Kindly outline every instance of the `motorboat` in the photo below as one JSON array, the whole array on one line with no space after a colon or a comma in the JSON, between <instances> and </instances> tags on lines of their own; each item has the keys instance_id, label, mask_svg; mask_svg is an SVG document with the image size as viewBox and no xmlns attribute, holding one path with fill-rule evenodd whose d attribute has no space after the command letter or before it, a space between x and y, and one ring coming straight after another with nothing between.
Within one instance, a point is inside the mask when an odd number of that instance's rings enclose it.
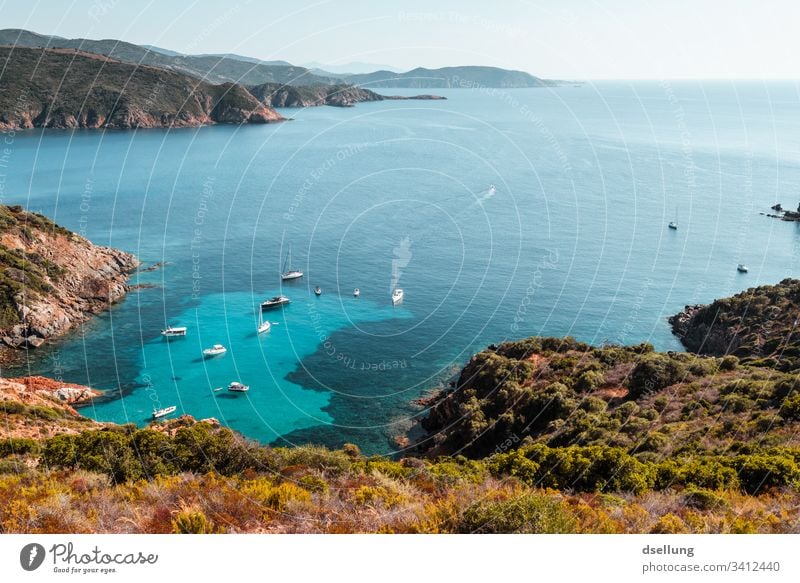
<instances>
[{"instance_id":1,"label":"motorboat","mask_svg":"<svg viewBox=\"0 0 800 583\"><path fill-rule=\"evenodd\" d=\"M359 288L355 288L353 292L353 296L356 297L356 298L360 296L360 292L361 293Z\"/></svg>"},{"instance_id":2,"label":"motorboat","mask_svg":"<svg viewBox=\"0 0 800 583\"><path fill-rule=\"evenodd\" d=\"M167 337L179 337L186 336L187 331L187 327L174 327L170 326L165 329L161 331L161 335Z\"/></svg>"},{"instance_id":3,"label":"motorboat","mask_svg":"<svg viewBox=\"0 0 800 583\"><path fill-rule=\"evenodd\" d=\"M284 261L283 271L281 275L281 278L283 281L296 279L300 278L304 275L302 271L295 269L291 268L291 245L290 243L285 263Z\"/></svg>"},{"instance_id":4,"label":"motorboat","mask_svg":"<svg viewBox=\"0 0 800 583\"><path fill-rule=\"evenodd\" d=\"M391 298L393 304L395 304L399 303L403 300L404 296L404 292L401 288L396 288L393 292Z\"/></svg>"},{"instance_id":5,"label":"motorboat","mask_svg":"<svg viewBox=\"0 0 800 583\"><path fill-rule=\"evenodd\" d=\"M203 350L203 355L206 357L212 357L221 355L227 353L227 348L220 344L214 344L211 348L207 348Z\"/></svg>"},{"instance_id":6,"label":"motorboat","mask_svg":"<svg viewBox=\"0 0 800 583\"><path fill-rule=\"evenodd\" d=\"M152 418L155 419L159 419L164 417L176 411L177 407L175 406L169 406L169 407L158 409L153 411Z\"/></svg>"},{"instance_id":7,"label":"motorboat","mask_svg":"<svg viewBox=\"0 0 800 583\"><path fill-rule=\"evenodd\" d=\"M745 265L740 263L737 267L737 271L741 273L747 273L748 271L748 267Z\"/></svg>"},{"instance_id":8,"label":"motorboat","mask_svg":"<svg viewBox=\"0 0 800 583\"><path fill-rule=\"evenodd\" d=\"M314 290L315 295L320 296L322 292L321 288L318 285Z\"/></svg>"},{"instance_id":9,"label":"motorboat","mask_svg":"<svg viewBox=\"0 0 800 583\"><path fill-rule=\"evenodd\" d=\"M261 309L270 309L279 307L290 303L290 299L287 297L282 295L278 295L271 298L261 303Z\"/></svg>"},{"instance_id":10,"label":"motorboat","mask_svg":"<svg viewBox=\"0 0 800 583\"><path fill-rule=\"evenodd\" d=\"M233 381L228 386L228 391L235 392L245 392L249 391L249 386L248 386L236 381Z\"/></svg>"}]
</instances>

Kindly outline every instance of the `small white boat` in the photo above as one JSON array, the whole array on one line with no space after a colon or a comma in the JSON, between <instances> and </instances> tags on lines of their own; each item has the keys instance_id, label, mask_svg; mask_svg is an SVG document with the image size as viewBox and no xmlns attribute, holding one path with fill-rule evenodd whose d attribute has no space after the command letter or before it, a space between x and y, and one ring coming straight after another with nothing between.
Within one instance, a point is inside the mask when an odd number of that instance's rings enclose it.
<instances>
[{"instance_id":1,"label":"small white boat","mask_svg":"<svg viewBox=\"0 0 800 583\"><path fill-rule=\"evenodd\" d=\"M360 296L360 290L359 288L355 288L353 292L354 297L356 297L356 298Z\"/></svg>"},{"instance_id":2,"label":"small white boat","mask_svg":"<svg viewBox=\"0 0 800 583\"><path fill-rule=\"evenodd\" d=\"M204 349L202 354L206 357L212 357L224 354L227 352L227 348L220 344L215 344L210 348Z\"/></svg>"},{"instance_id":3,"label":"small white boat","mask_svg":"<svg viewBox=\"0 0 800 583\"><path fill-rule=\"evenodd\" d=\"M259 322L257 330L259 334L267 332L270 330L271 326L270 322L268 320L264 320L261 312L259 310Z\"/></svg>"},{"instance_id":4,"label":"small white boat","mask_svg":"<svg viewBox=\"0 0 800 583\"><path fill-rule=\"evenodd\" d=\"M403 300L404 296L404 292L402 289L398 288L393 291L391 298L393 304L395 304L399 303Z\"/></svg>"},{"instance_id":5,"label":"small white boat","mask_svg":"<svg viewBox=\"0 0 800 583\"><path fill-rule=\"evenodd\" d=\"M167 337L173 337L186 336L187 331L187 327L173 327L171 326L161 331L161 335Z\"/></svg>"},{"instance_id":6,"label":"small white boat","mask_svg":"<svg viewBox=\"0 0 800 583\"><path fill-rule=\"evenodd\" d=\"M318 285L314 290L315 295L320 296L322 292L321 288Z\"/></svg>"},{"instance_id":7,"label":"small white boat","mask_svg":"<svg viewBox=\"0 0 800 583\"><path fill-rule=\"evenodd\" d=\"M214 392L218 392L223 390L223 387L217 387L213 389Z\"/></svg>"},{"instance_id":8,"label":"small white boat","mask_svg":"<svg viewBox=\"0 0 800 583\"><path fill-rule=\"evenodd\" d=\"M170 406L162 409L154 410L152 416L153 419L157 419L162 418L176 411L177 407L175 406Z\"/></svg>"},{"instance_id":9,"label":"small white boat","mask_svg":"<svg viewBox=\"0 0 800 583\"><path fill-rule=\"evenodd\" d=\"M248 386L236 381L233 381L228 386L228 391L235 392L246 392L249 390L249 386Z\"/></svg>"},{"instance_id":10,"label":"small white boat","mask_svg":"<svg viewBox=\"0 0 800 583\"><path fill-rule=\"evenodd\" d=\"M747 273L748 271L748 267L745 265L740 263L737 267L737 271L741 273Z\"/></svg>"},{"instance_id":11,"label":"small white boat","mask_svg":"<svg viewBox=\"0 0 800 583\"><path fill-rule=\"evenodd\" d=\"M279 307L290 303L290 299L288 297L281 295L275 296L261 303L261 309L270 309Z\"/></svg>"},{"instance_id":12,"label":"small white boat","mask_svg":"<svg viewBox=\"0 0 800 583\"><path fill-rule=\"evenodd\" d=\"M291 268L291 244L289 247L286 259L284 263L284 270L281 276L281 280L291 280L300 278L303 276L303 272L299 270Z\"/></svg>"}]
</instances>

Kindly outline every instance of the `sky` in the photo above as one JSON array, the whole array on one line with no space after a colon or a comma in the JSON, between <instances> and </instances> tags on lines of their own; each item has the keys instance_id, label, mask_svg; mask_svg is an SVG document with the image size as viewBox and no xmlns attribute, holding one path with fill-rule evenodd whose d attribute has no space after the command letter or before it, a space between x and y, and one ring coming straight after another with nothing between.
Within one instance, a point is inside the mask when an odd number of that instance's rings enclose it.
<instances>
[{"instance_id":1,"label":"sky","mask_svg":"<svg viewBox=\"0 0 800 583\"><path fill-rule=\"evenodd\" d=\"M319 0L284 2L249 0L0 0L0 28L20 28L72 38L112 38L140 44L150 44L186 53L236 53L268 60L284 60L297 64L316 62L336 64L359 62L386 64L405 71L418 66L486 65L523 70L541 77L560 79L798 79L797 57L800 53L800 35L793 30L800 19L800 3L795 0L556 0L538 1L516 0L409 0L395 1Z\"/></svg>"}]
</instances>

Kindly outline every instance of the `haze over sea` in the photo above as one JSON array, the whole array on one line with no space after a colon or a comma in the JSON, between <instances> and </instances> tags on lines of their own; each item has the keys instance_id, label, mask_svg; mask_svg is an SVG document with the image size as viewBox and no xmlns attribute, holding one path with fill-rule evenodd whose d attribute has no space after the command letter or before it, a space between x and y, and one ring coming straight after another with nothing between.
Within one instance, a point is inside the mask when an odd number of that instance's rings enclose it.
<instances>
[{"instance_id":1,"label":"haze over sea","mask_svg":"<svg viewBox=\"0 0 800 583\"><path fill-rule=\"evenodd\" d=\"M295 121L275 125L139 131L29 131L8 135L2 202L40 212L95 242L137 253L145 266L165 261L163 268L134 275L132 283L149 284L63 340L30 353L30 366L2 374L38 373L107 390L108 395L80 411L99 420L146 424L154 407L170 406L199 418L211 416L254 439L271 443L358 443L367 453L395 451L394 439L425 412L410 402L440 386L476 351L489 344L532 335L571 336L590 343L652 343L660 350L681 349L665 319L684 307L799 274L800 226L761 216L777 201L792 209L800 199L800 101L795 83L608 82L546 89L436 91L448 101L393 101L281 111ZM259 302L281 291L293 300L285 311L264 312L274 325L268 334L256 336ZM289 242L304 279L281 286L279 275ZM186 339L166 341L158 334L168 324L188 326ZM241 396L212 390L236 379L252 386ZM217 342L229 347L227 355L203 361L200 351ZM393 276L405 291L403 306L391 307ZM737 263L747 263L750 273L737 274ZM678 231L666 227L677 218ZM384 90L409 95L419 91Z\"/></svg>"}]
</instances>

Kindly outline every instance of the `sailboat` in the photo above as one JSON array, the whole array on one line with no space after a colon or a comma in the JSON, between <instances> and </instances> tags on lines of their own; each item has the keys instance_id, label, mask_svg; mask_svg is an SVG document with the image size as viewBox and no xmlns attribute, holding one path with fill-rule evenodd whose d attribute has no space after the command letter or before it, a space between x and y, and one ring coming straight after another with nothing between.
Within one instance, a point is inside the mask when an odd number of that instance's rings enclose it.
<instances>
[{"instance_id":1,"label":"sailboat","mask_svg":"<svg viewBox=\"0 0 800 583\"><path fill-rule=\"evenodd\" d=\"M668 229L677 230L678 228L678 210L676 206L675 216L675 220L670 222L668 226L670 228Z\"/></svg>"},{"instance_id":2,"label":"sailboat","mask_svg":"<svg viewBox=\"0 0 800 583\"><path fill-rule=\"evenodd\" d=\"M290 243L288 250L287 256L283 267L284 271L281 275L281 279L285 281L290 280L297 279L303 276L303 272L299 270L293 269L291 267L291 245Z\"/></svg>"},{"instance_id":3,"label":"sailboat","mask_svg":"<svg viewBox=\"0 0 800 583\"><path fill-rule=\"evenodd\" d=\"M259 324L257 330L258 334L264 333L269 331L271 327L270 321L263 319L263 314L261 310L259 310Z\"/></svg>"}]
</instances>

